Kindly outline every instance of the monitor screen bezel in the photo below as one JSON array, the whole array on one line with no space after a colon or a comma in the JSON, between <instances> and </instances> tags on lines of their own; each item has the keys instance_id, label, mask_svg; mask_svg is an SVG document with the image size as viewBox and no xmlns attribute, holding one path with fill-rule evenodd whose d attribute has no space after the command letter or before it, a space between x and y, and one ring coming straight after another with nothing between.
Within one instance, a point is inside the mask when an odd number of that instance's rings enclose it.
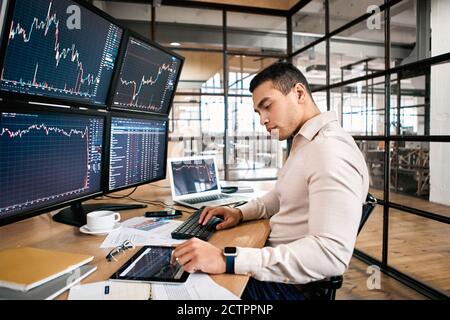
<instances>
[{"instance_id":1,"label":"monitor screen bezel","mask_svg":"<svg viewBox=\"0 0 450 320\"><path fill-rule=\"evenodd\" d=\"M122 30L122 33L114 67L110 81L106 93L105 101L101 104L86 100L87 101L82 101L68 97L53 97L37 95L25 93L2 91L0 93L3 99L12 102L28 102L42 104L47 106L62 105L70 107L79 107L97 109L102 109L106 110L111 91L115 74L119 65L119 60L124 44L124 40L126 29L124 26L111 16L89 3L79 0L69 0L113 24ZM7 28L11 25L16 3L17 0L9 0L8 7L6 11L4 27L4 35L1 40L0 47L0 71L3 70L9 37L5 36Z\"/></svg>"},{"instance_id":2,"label":"monitor screen bezel","mask_svg":"<svg viewBox=\"0 0 450 320\"><path fill-rule=\"evenodd\" d=\"M35 107L31 109L25 104L0 101L0 113L4 112L19 113L49 113L57 116L62 114L67 115L72 115L93 116L102 118L104 122L103 135L102 162L101 163L102 167L100 179L100 186L99 190L86 195L68 200L49 205L44 205L43 207L32 209L25 209L24 211L5 218L0 218L0 226L6 225L15 222L30 218L38 215L69 206L74 203L88 200L100 196L104 194L105 186L102 177L106 169L105 163L107 138L106 134L107 124L107 113L88 109L83 110L63 108L59 109L41 106L42 107Z\"/></svg>"},{"instance_id":3,"label":"monitor screen bezel","mask_svg":"<svg viewBox=\"0 0 450 320\"><path fill-rule=\"evenodd\" d=\"M2 2L0 5L0 45L2 44L3 40L3 35L5 31L6 21L6 19L10 2L10 0L2 0Z\"/></svg>"},{"instance_id":4,"label":"monitor screen bezel","mask_svg":"<svg viewBox=\"0 0 450 320\"><path fill-rule=\"evenodd\" d=\"M146 184L166 179L167 175L168 142L169 139L168 134L169 120L167 117L155 114L150 115L148 114L133 113L129 112L125 113L121 112L109 112L107 120L106 131L107 138L106 139L106 155L105 159L106 163L104 174L103 184L105 189L105 193L113 193L127 189L140 186ZM166 122L165 143L165 149L163 165L163 176L159 178L150 179L114 189L109 188L110 165L111 155L111 144L112 118L116 117L121 118L128 118L142 120L151 120L164 121Z\"/></svg>"},{"instance_id":5,"label":"monitor screen bezel","mask_svg":"<svg viewBox=\"0 0 450 320\"><path fill-rule=\"evenodd\" d=\"M110 111L120 111L140 113L144 114L153 115L158 115L167 116L170 114L178 86L184 64L185 58L179 54L133 31L126 29L125 35L122 41L122 46L117 66L112 80L112 84L109 97L107 104ZM120 75L128 46L130 38L134 38L138 40L156 48L170 55L175 57L180 60L180 64L179 71L176 78L175 87L172 95L169 101L167 112L164 113L151 111L139 110L124 107L116 106L113 103L116 90L119 81Z\"/></svg>"}]
</instances>

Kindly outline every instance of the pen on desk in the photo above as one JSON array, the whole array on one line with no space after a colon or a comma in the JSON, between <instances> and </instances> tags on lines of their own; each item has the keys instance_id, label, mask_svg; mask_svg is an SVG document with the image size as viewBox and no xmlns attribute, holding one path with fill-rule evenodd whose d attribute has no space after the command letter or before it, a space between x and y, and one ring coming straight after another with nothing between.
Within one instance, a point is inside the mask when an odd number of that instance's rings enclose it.
<instances>
[{"instance_id":1,"label":"pen on desk","mask_svg":"<svg viewBox=\"0 0 450 320\"><path fill-rule=\"evenodd\" d=\"M247 201L240 201L236 203L232 206L235 208L243 205L247 203Z\"/></svg>"},{"instance_id":2,"label":"pen on desk","mask_svg":"<svg viewBox=\"0 0 450 320\"><path fill-rule=\"evenodd\" d=\"M176 245L170 245L168 246L172 248L171 252L170 263L172 265L173 265L178 262L178 258L175 258L174 260L173 255L174 250L176 247Z\"/></svg>"}]
</instances>

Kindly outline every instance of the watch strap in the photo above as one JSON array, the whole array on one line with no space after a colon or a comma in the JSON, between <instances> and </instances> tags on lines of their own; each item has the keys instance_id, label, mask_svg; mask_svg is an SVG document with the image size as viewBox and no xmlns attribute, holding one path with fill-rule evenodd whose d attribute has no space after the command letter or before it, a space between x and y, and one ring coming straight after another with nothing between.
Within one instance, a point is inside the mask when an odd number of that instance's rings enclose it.
<instances>
[{"instance_id":1,"label":"watch strap","mask_svg":"<svg viewBox=\"0 0 450 320\"><path fill-rule=\"evenodd\" d=\"M225 256L226 260L226 273L230 274L234 274L235 272L235 257L234 255L232 256Z\"/></svg>"}]
</instances>

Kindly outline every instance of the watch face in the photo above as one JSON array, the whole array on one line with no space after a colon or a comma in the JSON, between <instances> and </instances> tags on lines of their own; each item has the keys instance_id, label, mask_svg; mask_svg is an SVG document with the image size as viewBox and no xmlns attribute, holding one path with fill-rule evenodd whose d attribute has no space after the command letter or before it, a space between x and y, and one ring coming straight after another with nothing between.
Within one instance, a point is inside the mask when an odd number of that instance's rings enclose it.
<instances>
[{"instance_id":1,"label":"watch face","mask_svg":"<svg viewBox=\"0 0 450 320\"><path fill-rule=\"evenodd\" d=\"M237 252L237 251L236 247L225 247L224 249L224 253L227 254L236 254Z\"/></svg>"}]
</instances>

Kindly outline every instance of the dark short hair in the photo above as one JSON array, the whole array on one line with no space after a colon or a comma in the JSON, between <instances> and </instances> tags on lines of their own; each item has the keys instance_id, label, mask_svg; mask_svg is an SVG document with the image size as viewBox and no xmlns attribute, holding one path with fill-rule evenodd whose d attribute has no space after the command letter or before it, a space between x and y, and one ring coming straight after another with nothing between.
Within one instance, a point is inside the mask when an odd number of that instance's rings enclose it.
<instances>
[{"instance_id":1,"label":"dark short hair","mask_svg":"<svg viewBox=\"0 0 450 320\"><path fill-rule=\"evenodd\" d=\"M279 62L269 66L261 71L254 77L250 83L250 93L254 91L256 87L267 81L272 81L274 87L285 95L287 95L294 86L298 83L300 83L304 85L309 95L311 96L311 91L308 83L306 79L300 70L290 63L284 62Z\"/></svg>"}]
</instances>

